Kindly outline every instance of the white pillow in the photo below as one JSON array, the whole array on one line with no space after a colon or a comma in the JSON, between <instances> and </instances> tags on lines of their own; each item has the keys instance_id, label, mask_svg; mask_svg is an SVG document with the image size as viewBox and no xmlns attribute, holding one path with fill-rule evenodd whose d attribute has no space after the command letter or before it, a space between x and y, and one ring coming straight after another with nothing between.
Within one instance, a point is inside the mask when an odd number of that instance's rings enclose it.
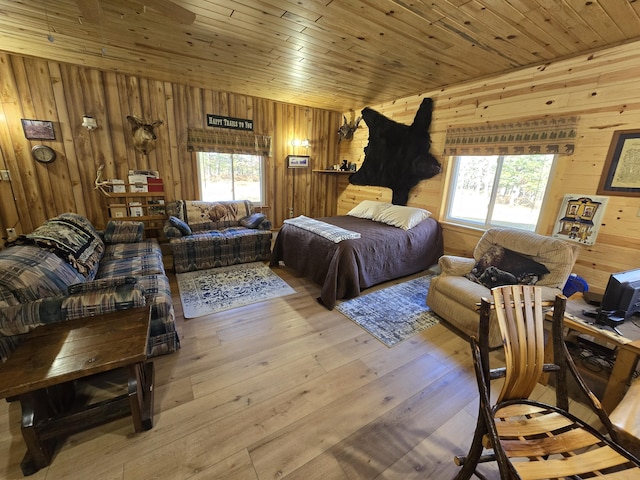
<instances>
[{"instance_id":1,"label":"white pillow","mask_svg":"<svg viewBox=\"0 0 640 480\"><path fill-rule=\"evenodd\" d=\"M382 211L393 205L390 203L382 202L370 200L365 200L348 212L347 215L371 220Z\"/></svg>"},{"instance_id":2,"label":"white pillow","mask_svg":"<svg viewBox=\"0 0 640 480\"><path fill-rule=\"evenodd\" d=\"M428 218L432 214L429 211L419 208L396 205L391 205L376 215L373 219L375 221L381 222L407 230L412 228L422 221Z\"/></svg>"}]
</instances>

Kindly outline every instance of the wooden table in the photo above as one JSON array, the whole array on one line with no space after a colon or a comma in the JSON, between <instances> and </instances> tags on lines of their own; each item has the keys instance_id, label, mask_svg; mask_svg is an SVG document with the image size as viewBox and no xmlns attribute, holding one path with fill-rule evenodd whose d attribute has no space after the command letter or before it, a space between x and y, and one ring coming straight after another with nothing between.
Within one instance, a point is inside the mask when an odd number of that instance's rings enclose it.
<instances>
[{"instance_id":1,"label":"wooden table","mask_svg":"<svg viewBox=\"0 0 640 480\"><path fill-rule=\"evenodd\" d=\"M564 318L564 327L591 336L598 341L610 344L616 348L616 359L602 398L601 403L606 412L611 413L623 397L640 357L640 339L632 339L633 337L640 338L640 329L628 322L619 327L623 335L618 334L608 327L593 324L594 319L590 319L581 313L582 309L595 309L580 298L574 300L573 298L568 301ZM552 320L552 311L546 314L546 320Z\"/></svg>"},{"instance_id":2,"label":"wooden table","mask_svg":"<svg viewBox=\"0 0 640 480\"><path fill-rule=\"evenodd\" d=\"M152 428L154 367L152 362L145 362L150 319L149 306L76 320L72 320L39 327L25 336L23 341L4 364L0 364L0 397L20 401L22 410L22 434L28 450L21 464L23 475L29 475L50 464L58 440L75 433L131 414L136 433ZM79 381L96 374L111 371L117 369L126 369L128 384L127 392L110 399L87 405L79 405L74 399Z\"/></svg>"}]
</instances>

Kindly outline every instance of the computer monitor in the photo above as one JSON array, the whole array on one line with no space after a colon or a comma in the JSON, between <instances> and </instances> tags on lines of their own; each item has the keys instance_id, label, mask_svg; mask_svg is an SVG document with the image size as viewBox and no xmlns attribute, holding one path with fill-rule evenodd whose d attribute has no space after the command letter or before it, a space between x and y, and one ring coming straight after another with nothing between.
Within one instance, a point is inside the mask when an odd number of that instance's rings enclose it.
<instances>
[{"instance_id":1,"label":"computer monitor","mask_svg":"<svg viewBox=\"0 0 640 480\"><path fill-rule=\"evenodd\" d=\"M611 274L595 319L596 324L609 326L617 331L616 327L636 313L640 311L640 268L612 274Z\"/></svg>"}]
</instances>

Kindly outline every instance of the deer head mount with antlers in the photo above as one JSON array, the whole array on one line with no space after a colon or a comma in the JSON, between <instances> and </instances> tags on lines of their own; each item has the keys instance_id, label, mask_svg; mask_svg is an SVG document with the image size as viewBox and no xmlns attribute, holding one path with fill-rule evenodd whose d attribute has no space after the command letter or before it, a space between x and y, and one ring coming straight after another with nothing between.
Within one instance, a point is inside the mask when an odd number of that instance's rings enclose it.
<instances>
[{"instance_id":1,"label":"deer head mount with antlers","mask_svg":"<svg viewBox=\"0 0 640 480\"><path fill-rule=\"evenodd\" d=\"M363 117L358 117L354 123L349 124L347 120L346 116L343 116L344 120L344 124L338 129L339 138L338 143L339 143L343 140L352 140L354 133L357 129L359 124Z\"/></svg>"},{"instance_id":2,"label":"deer head mount with antlers","mask_svg":"<svg viewBox=\"0 0 640 480\"><path fill-rule=\"evenodd\" d=\"M145 155L152 151L155 147L156 135L153 128L163 124L163 121L157 120L151 123L148 123L138 117L129 115L127 119L131 125L132 129L133 143L135 149L145 154Z\"/></svg>"}]
</instances>

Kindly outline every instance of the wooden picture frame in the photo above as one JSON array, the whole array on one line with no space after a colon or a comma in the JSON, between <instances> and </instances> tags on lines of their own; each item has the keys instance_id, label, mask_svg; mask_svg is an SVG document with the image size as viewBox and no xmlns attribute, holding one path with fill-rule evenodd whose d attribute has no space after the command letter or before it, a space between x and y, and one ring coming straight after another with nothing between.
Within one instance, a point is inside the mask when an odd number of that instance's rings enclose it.
<instances>
[{"instance_id":1,"label":"wooden picture frame","mask_svg":"<svg viewBox=\"0 0 640 480\"><path fill-rule=\"evenodd\" d=\"M637 173L640 166L640 129L634 129L630 130L619 130L614 132L605 163L597 191L598 195L631 196L640 196L640 175Z\"/></svg>"},{"instance_id":2,"label":"wooden picture frame","mask_svg":"<svg viewBox=\"0 0 640 480\"><path fill-rule=\"evenodd\" d=\"M310 156L288 155L287 158L287 162L288 168L308 168L309 166Z\"/></svg>"},{"instance_id":3,"label":"wooden picture frame","mask_svg":"<svg viewBox=\"0 0 640 480\"><path fill-rule=\"evenodd\" d=\"M32 119L21 119L23 130L26 138L32 140L38 139L39 140L55 140L55 135L53 122L49 121L36 120Z\"/></svg>"}]
</instances>

